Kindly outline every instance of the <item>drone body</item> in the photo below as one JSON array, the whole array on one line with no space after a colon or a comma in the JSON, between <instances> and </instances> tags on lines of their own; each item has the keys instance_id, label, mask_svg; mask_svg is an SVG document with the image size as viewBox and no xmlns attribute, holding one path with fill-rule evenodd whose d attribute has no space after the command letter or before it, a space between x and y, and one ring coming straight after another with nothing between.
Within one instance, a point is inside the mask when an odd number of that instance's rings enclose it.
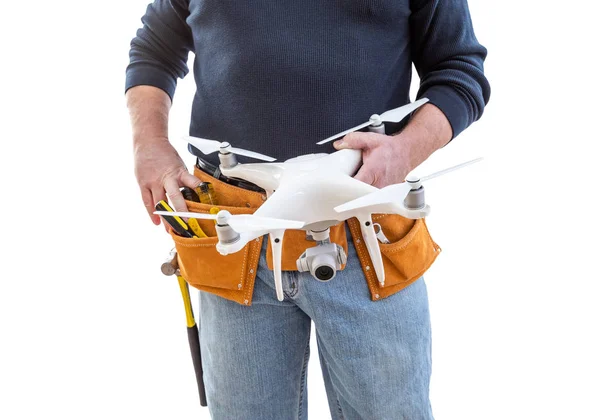
<instances>
[{"instance_id":1,"label":"drone body","mask_svg":"<svg viewBox=\"0 0 600 420\"><path fill-rule=\"evenodd\" d=\"M206 154L219 150L220 172L227 177L244 179L264 189L268 199L251 215L232 215L223 210L216 215L184 212L169 214L192 218L213 218L217 220L218 252L225 255L239 251L249 242L268 233L271 243L276 291L279 300L284 300L281 277L281 259L284 236L287 229L303 229L315 242L316 246L308 249L297 259L298 271L310 271L314 278L321 281L329 281L347 260L343 249L329 240L329 228L355 216L360 223L361 231L379 283L383 286L385 282L385 274L379 246L378 234L372 220L372 213L395 213L411 219L425 218L431 209L425 203L422 181L465 165L460 165L422 179L410 178L405 182L380 189L351 177L360 169L362 151L346 149L329 154L323 153L301 156L282 162L238 164L234 153L266 160L274 159L256 153L232 148L229 144L191 137L185 137L189 143ZM347 133L370 125L370 131L382 133L383 129L382 121L399 121L428 100L422 100L371 118L369 122L320 142L321 144Z\"/></svg>"}]
</instances>

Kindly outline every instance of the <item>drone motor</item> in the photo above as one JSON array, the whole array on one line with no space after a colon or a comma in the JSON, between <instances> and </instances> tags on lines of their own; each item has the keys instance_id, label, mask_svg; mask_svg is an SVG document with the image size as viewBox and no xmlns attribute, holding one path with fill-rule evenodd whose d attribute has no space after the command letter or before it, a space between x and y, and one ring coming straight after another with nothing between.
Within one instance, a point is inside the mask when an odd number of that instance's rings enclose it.
<instances>
[{"instance_id":1,"label":"drone motor","mask_svg":"<svg viewBox=\"0 0 600 420\"><path fill-rule=\"evenodd\" d=\"M370 121L372 121L372 126L371 124L368 128L369 132L381 134L385 134L385 126L381 120L380 116L376 114L375 114L371 116Z\"/></svg>"},{"instance_id":2,"label":"drone motor","mask_svg":"<svg viewBox=\"0 0 600 420\"><path fill-rule=\"evenodd\" d=\"M218 239L220 243L225 244L232 244L236 242L240 239L241 235L236 231L228 224L221 224L217 223L215 226Z\"/></svg>"},{"instance_id":3,"label":"drone motor","mask_svg":"<svg viewBox=\"0 0 600 420\"><path fill-rule=\"evenodd\" d=\"M230 169L236 166L238 162L235 154L231 152L231 145L227 142L223 142L220 146L218 155L221 166L226 169Z\"/></svg>"},{"instance_id":4,"label":"drone motor","mask_svg":"<svg viewBox=\"0 0 600 420\"><path fill-rule=\"evenodd\" d=\"M412 210L417 210L421 209L425 207L425 200L424 187L422 186L417 189L409 191L409 192L404 200L404 205L407 209Z\"/></svg>"}]
</instances>

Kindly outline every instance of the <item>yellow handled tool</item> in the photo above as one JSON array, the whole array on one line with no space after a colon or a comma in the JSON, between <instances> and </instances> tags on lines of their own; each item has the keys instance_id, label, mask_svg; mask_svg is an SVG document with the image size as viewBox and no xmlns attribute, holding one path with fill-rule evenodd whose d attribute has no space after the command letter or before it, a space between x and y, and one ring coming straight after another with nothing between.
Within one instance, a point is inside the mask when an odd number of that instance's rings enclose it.
<instances>
[{"instance_id":1,"label":"yellow handled tool","mask_svg":"<svg viewBox=\"0 0 600 420\"><path fill-rule=\"evenodd\" d=\"M169 224L178 235L185 237L197 237L201 238L207 236L200 227L196 219L188 219L187 223L178 216L172 216L162 215L163 219ZM155 205L156 210L172 212L174 211L163 199Z\"/></svg>"},{"instance_id":2,"label":"yellow handled tool","mask_svg":"<svg viewBox=\"0 0 600 420\"><path fill-rule=\"evenodd\" d=\"M216 194L214 188L210 182L201 182L196 189L196 193L198 194L200 202L204 204L216 204L217 200L216 199Z\"/></svg>"},{"instance_id":3,"label":"yellow handled tool","mask_svg":"<svg viewBox=\"0 0 600 420\"><path fill-rule=\"evenodd\" d=\"M214 214L215 215L219 213L220 209L217 207L213 207L209 210L210 214ZM215 218L214 222L215 226L217 224L217 220Z\"/></svg>"},{"instance_id":4,"label":"yellow handled tool","mask_svg":"<svg viewBox=\"0 0 600 420\"><path fill-rule=\"evenodd\" d=\"M165 261L160 270L167 275L176 274L183 300L185 312L188 338L194 369L198 387L200 403L203 408L207 406L206 394L203 379L203 372L201 358L201 351L198 328L195 321L189 290L188 284L183 277L179 274L177 256L177 252L172 251L169 255L170 261ZM177 267L175 271L169 269Z\"/></svg>"}]
</instances>

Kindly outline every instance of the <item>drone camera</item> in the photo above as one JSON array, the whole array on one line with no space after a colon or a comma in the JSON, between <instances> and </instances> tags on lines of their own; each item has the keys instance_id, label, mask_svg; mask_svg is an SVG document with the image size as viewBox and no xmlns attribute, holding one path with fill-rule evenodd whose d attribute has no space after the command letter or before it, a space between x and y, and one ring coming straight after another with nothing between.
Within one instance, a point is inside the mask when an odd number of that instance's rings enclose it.
<instances>
[{"instance_id":1,"label":"drone camera","mask_svg":"<svg viewBox=\"0 0 600 420\"><path fill-rule=\"evenodd\" d=\"M337 271L341 269L342 265L346 263L346 255L342 247L334 243L323 243L317 246L308 249L297 259L297 265L298 271L303 272L309 271L315 279L322 282L326 282L334 278Z\"/></svg>"}]
</instances>

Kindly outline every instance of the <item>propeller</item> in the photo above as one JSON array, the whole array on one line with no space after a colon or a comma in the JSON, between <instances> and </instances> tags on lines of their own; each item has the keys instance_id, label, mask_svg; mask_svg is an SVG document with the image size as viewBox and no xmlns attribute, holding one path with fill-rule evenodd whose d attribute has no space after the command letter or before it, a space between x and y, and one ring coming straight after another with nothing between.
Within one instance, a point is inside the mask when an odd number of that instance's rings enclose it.
<instances>
[{"instance_id":1,"label":"propeller","mask_svg":"<svg viewBox=\"0 0 600 420\"><path fill-rule=\"evenodd\" d=\"M239 214L233 215L229 212L225 210L221 210L218 214L213 214L190 212L181 212L155 211L154 214L190 218L216 220L218 224L222 225L227 224L232 228L239 233L262 231L268 231L282 229L299 229L303 227L305 223L301 221L296 221L266 217L257 216L250 214Z\"/></svg>"},{"instance_id":2,"label":"propeller","mask_svg":"<svg viewBox=\"0 0 600 420\"><path fill-rule=\"evenodd\" d=\"M380 115L373 114L367 122L342 132L321 141L317 142L318 145L322 145L335 139L341 137L370 125L377 126L384 122L392 122L397 123L403 120L407 116L421 106L429 101L427 98L423 98L412 103L387 111Z\"/></svg>"},{"instance_id":3,"label":"propeller","mask_svg":"<svg viewBox=\"0 0 600 420\"><path fill-rule=\"evenodd\" d=\"M480 161L483 160L483 156L478 158L474 159L446 169L442 170L421 178L420 179L421 182L424 182L434 178L448 173Z\"/></svg>"},{"instance_id":4,"label":"propeller","mask_svg":"<svg viewBox=\"0 0 600 420\"><path fill-rule=\"evenodd\" d=\"M408 194L413 189L418 189L421 185L421 183L480 161L484 158L480 157L434 173L424 177L420 178L413 176L407 177L407 181L402 183L390 185L379 190L338 206L333 209L338 212L343 212L376 205L398 202L402 203Z\"/></svg>"},{"instance_id":5,"label":"propeller","mask_svg":"<svg viewBox=\"0 0 600 420\"><path fill-rule=\"evenodd\" d=\"M343 204L334 208L334 210L340 213L345 211L357 209L379 204L394 202L403 202L412 187L409 182L402 182L404 183L390 185L379 190Z\"/></svg>"},{"instance_id":6,"label":"propeller","mask_svg":"<svg viewBox=\"0 0 600 420\"><path fill-rule=\"evenodd\" d=\"M190 144L205 154L210 154L219 151L223 153L232 153L265 161L272 162L276 160L275 158L255 152L233 147L227 142L221 142L214 140L207 139L190 136L184 136L184 139Z\"/></svg>"}]
</instances>

